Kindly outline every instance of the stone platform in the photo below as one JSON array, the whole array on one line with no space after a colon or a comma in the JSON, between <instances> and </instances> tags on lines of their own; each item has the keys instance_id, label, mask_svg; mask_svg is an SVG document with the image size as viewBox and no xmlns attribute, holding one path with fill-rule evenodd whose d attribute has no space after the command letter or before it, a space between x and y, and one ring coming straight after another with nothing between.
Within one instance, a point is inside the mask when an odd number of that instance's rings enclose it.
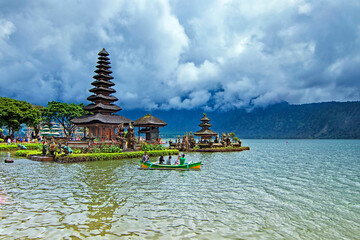
<instances>
[{"instance_id":1,"label":"stone platform","mask_svg":"<svg viewBox=\"0 0 360 240\"><path fill-rule=\"evenodd\" d=\"M41 161L43 162L54 161L54 156L50 156L36 155L31 155L33 156L29 156L28 158L35 161Z\"/></svg>"}]
</instances>

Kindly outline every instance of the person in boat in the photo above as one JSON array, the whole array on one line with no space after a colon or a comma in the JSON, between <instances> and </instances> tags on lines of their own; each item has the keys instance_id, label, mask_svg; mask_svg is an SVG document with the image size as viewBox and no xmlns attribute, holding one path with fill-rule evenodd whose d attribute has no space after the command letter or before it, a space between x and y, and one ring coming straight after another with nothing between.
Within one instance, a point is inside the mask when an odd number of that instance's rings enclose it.
<instances>
[{"instance_id":1,"label":"person in boat","mask_svg":"<svg viewBox=\"0 0 360 240\"><path fill-rule=\"evenodd\" d=\"M180 165L186 164L185 163L185 159L186 161L185 154L182 154L182 155L179 160L180 160Z\"/></svg>"},{"instance_id":2,"label":"person in boat","mask_svg":"<svg viewBox=\"0 0 360 240\"><path fill-rule=\"evenodd\" d=\"M159 159L159 164L163 165L164 163L164 158L162 154Z\"/></svg>"},{"instance_id":3,"label":"person in boat","mask_svg":"<svg viewBox=\"0 0 360 240\"><path fill-rule=\"evenodd\" d=\"M166 165L171 165L171 156L170 154L166 162Z\"/></svg>"},{"instance_id":4,"label":"person in boat","mask_svg":"<svg viewBox=\"0 0 360 240\"><path fill-rule=\"evenodd\" d=\"M50 155L53 156L55 155L56 145L54 141L52 140L50 144Z\"/></svg>"},{"instance_id":5,"label":"person in boat","mask_svg":"<svg viewBox=\"0 0 360 240\"><path fill-rule=\"evenodd\" d=\"M46 147L45 142L43 142L42 153L42 155L46 155L47 150Z\"/></svg>"},{"instance_id":6,"label":"person in boat","mask_svg":"<svg viewBox=\"0 0 360 240\"><path fill-rule=\"evenodd\" d=\"M180 163L180 154L177 159L175 161L175 165L179 165Z\"/></svg>"},{"instance_id":7,"label":"person in boat","mask_svg":"<svg viewBox=\"0 0 360 240\"><path fill-rule=\"evenodd\" d=\"M143 156L142 157L142 162L144 163L148 161L149 161L149 156L148 156L146 151L145 151Z\"/></svg>"}]
</instances>

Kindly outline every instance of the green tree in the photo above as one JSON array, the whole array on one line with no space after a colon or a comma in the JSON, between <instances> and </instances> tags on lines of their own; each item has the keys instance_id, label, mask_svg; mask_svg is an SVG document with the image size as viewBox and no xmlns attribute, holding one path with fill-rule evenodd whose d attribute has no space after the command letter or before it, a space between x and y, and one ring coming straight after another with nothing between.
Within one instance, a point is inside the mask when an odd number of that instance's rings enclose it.
<instances>
[{"instance_id":1,"label":"green tree","mask_svg":"<svg viewBox=\"0 0 360 240\"><path fill-rule=\"evenodd\" d=\"M41 112L42 113L43 106L36 105L32 105L34 106L32 107L38 111L38 116L34 121L29 124L29 126L34 128L34 132L36 138L37 136L38 138L40 130L41 126L41 123L43 120Z\"/></svg>"},{"instance_id":2,"label":"green tree","mask_svg":"<svg viewBox=\"0 0 360 240\"><path fill-rule=\"evenodd\" d=\"M46 123L49 123L53 121L57 122L63 127L64 133L66 137L70 137L74 134L76 127L71 121L71 119L82 116L87 112L83 110L84 105L82 104L76 105L78 104L72 103L70 104L53 101L52 102L48 102L48 106L42 109L42 115Z\"/></svg>"},{"instance_id":3,"label":"green tree","mask_svg":"<svg viewBox=\"0 0 360 240\"><path fill-rule=\"evenodd\" d=\"M21 129L21 124L25 124L29 126L33 125L41 118L41 114L39 110L35 108L29 103L25 101L21 101L9 98L4 97L0 97L0 127L5 126L9 131L9 135L13 138L15 133Z\"/></svg>"}]
</instances>

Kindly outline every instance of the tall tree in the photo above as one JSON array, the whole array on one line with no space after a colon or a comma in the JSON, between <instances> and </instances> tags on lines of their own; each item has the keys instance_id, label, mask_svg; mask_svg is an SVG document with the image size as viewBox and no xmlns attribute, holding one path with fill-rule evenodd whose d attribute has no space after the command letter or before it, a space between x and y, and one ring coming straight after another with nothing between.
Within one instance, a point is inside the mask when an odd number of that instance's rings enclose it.
<instances>
[{"instance_id":1,"label":"tall tree","mask_svg":"<svg viewBox=\"0 0 360 240\"><path fill-rule=\"evenodd\" d=\"M53 121L54 121L60 124L63 128L64 133L66 137L70 137L74 134L76 127L71 121L73 118L82 116L87 112L83 110L84 105L82 104L76 105L78 104L72 103L70 104L53 101L52 102L48 102L48 106L42 109L42 115L44 119L45 122L49 123Z\"/></svg>"},{"instance_id":2,"label":"tall tree","mask_svg":"<svg viewBox=\"0 0 360 240\"><path fill-rule=\"evenodd\" d=\"M9 98L4 97L0 97L0 127L5 126L9 131L9 135L13 138L15 133L21 129L21 124L25 124L30 126L34 124L41 119L41 114L39 110L35 108L29 103L25 101L21 101Z\"/></svg>"},{"instance_id":3,"label":"tall tree","mask_svg":"<svg viewBox=\"0 0 360 240\"><path fill-rule=\"evenodd\" d=\"M42 116L41 115L40 113L39 118L35 119L29 126L34 128L34 131L35 137L38 137L40 132L41 124L41 123L43 120ZM43 108L45 107L37 105L36 105L33 105L33 108L37 109L41 114Z\"/></svg>"}]
</instances>

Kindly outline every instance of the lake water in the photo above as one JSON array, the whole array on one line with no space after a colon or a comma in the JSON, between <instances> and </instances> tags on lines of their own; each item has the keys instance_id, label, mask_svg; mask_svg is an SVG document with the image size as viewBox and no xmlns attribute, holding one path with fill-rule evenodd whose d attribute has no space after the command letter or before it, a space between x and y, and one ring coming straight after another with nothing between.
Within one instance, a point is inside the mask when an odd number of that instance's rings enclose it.
<instances>
[{"instance_id":1,"label":"lake water","mask_svg":"<svg viewBox=\"0 0 360 240\"><path fill-rule=\"evenodd\" d=\"M31 161L26 159L16 159L14 164L4 164L5 153L0 153L0 239L28 238L51 239L132 239L360 239L360 140L243 140L243 146L250 146L252 150L236 153L188 154L186 159L194 161L201 160L203 164L201 171L180 172L176 171L150 171L138 170L139 159L71 164L44 163Z\"/></svg>"}]
</instances>

